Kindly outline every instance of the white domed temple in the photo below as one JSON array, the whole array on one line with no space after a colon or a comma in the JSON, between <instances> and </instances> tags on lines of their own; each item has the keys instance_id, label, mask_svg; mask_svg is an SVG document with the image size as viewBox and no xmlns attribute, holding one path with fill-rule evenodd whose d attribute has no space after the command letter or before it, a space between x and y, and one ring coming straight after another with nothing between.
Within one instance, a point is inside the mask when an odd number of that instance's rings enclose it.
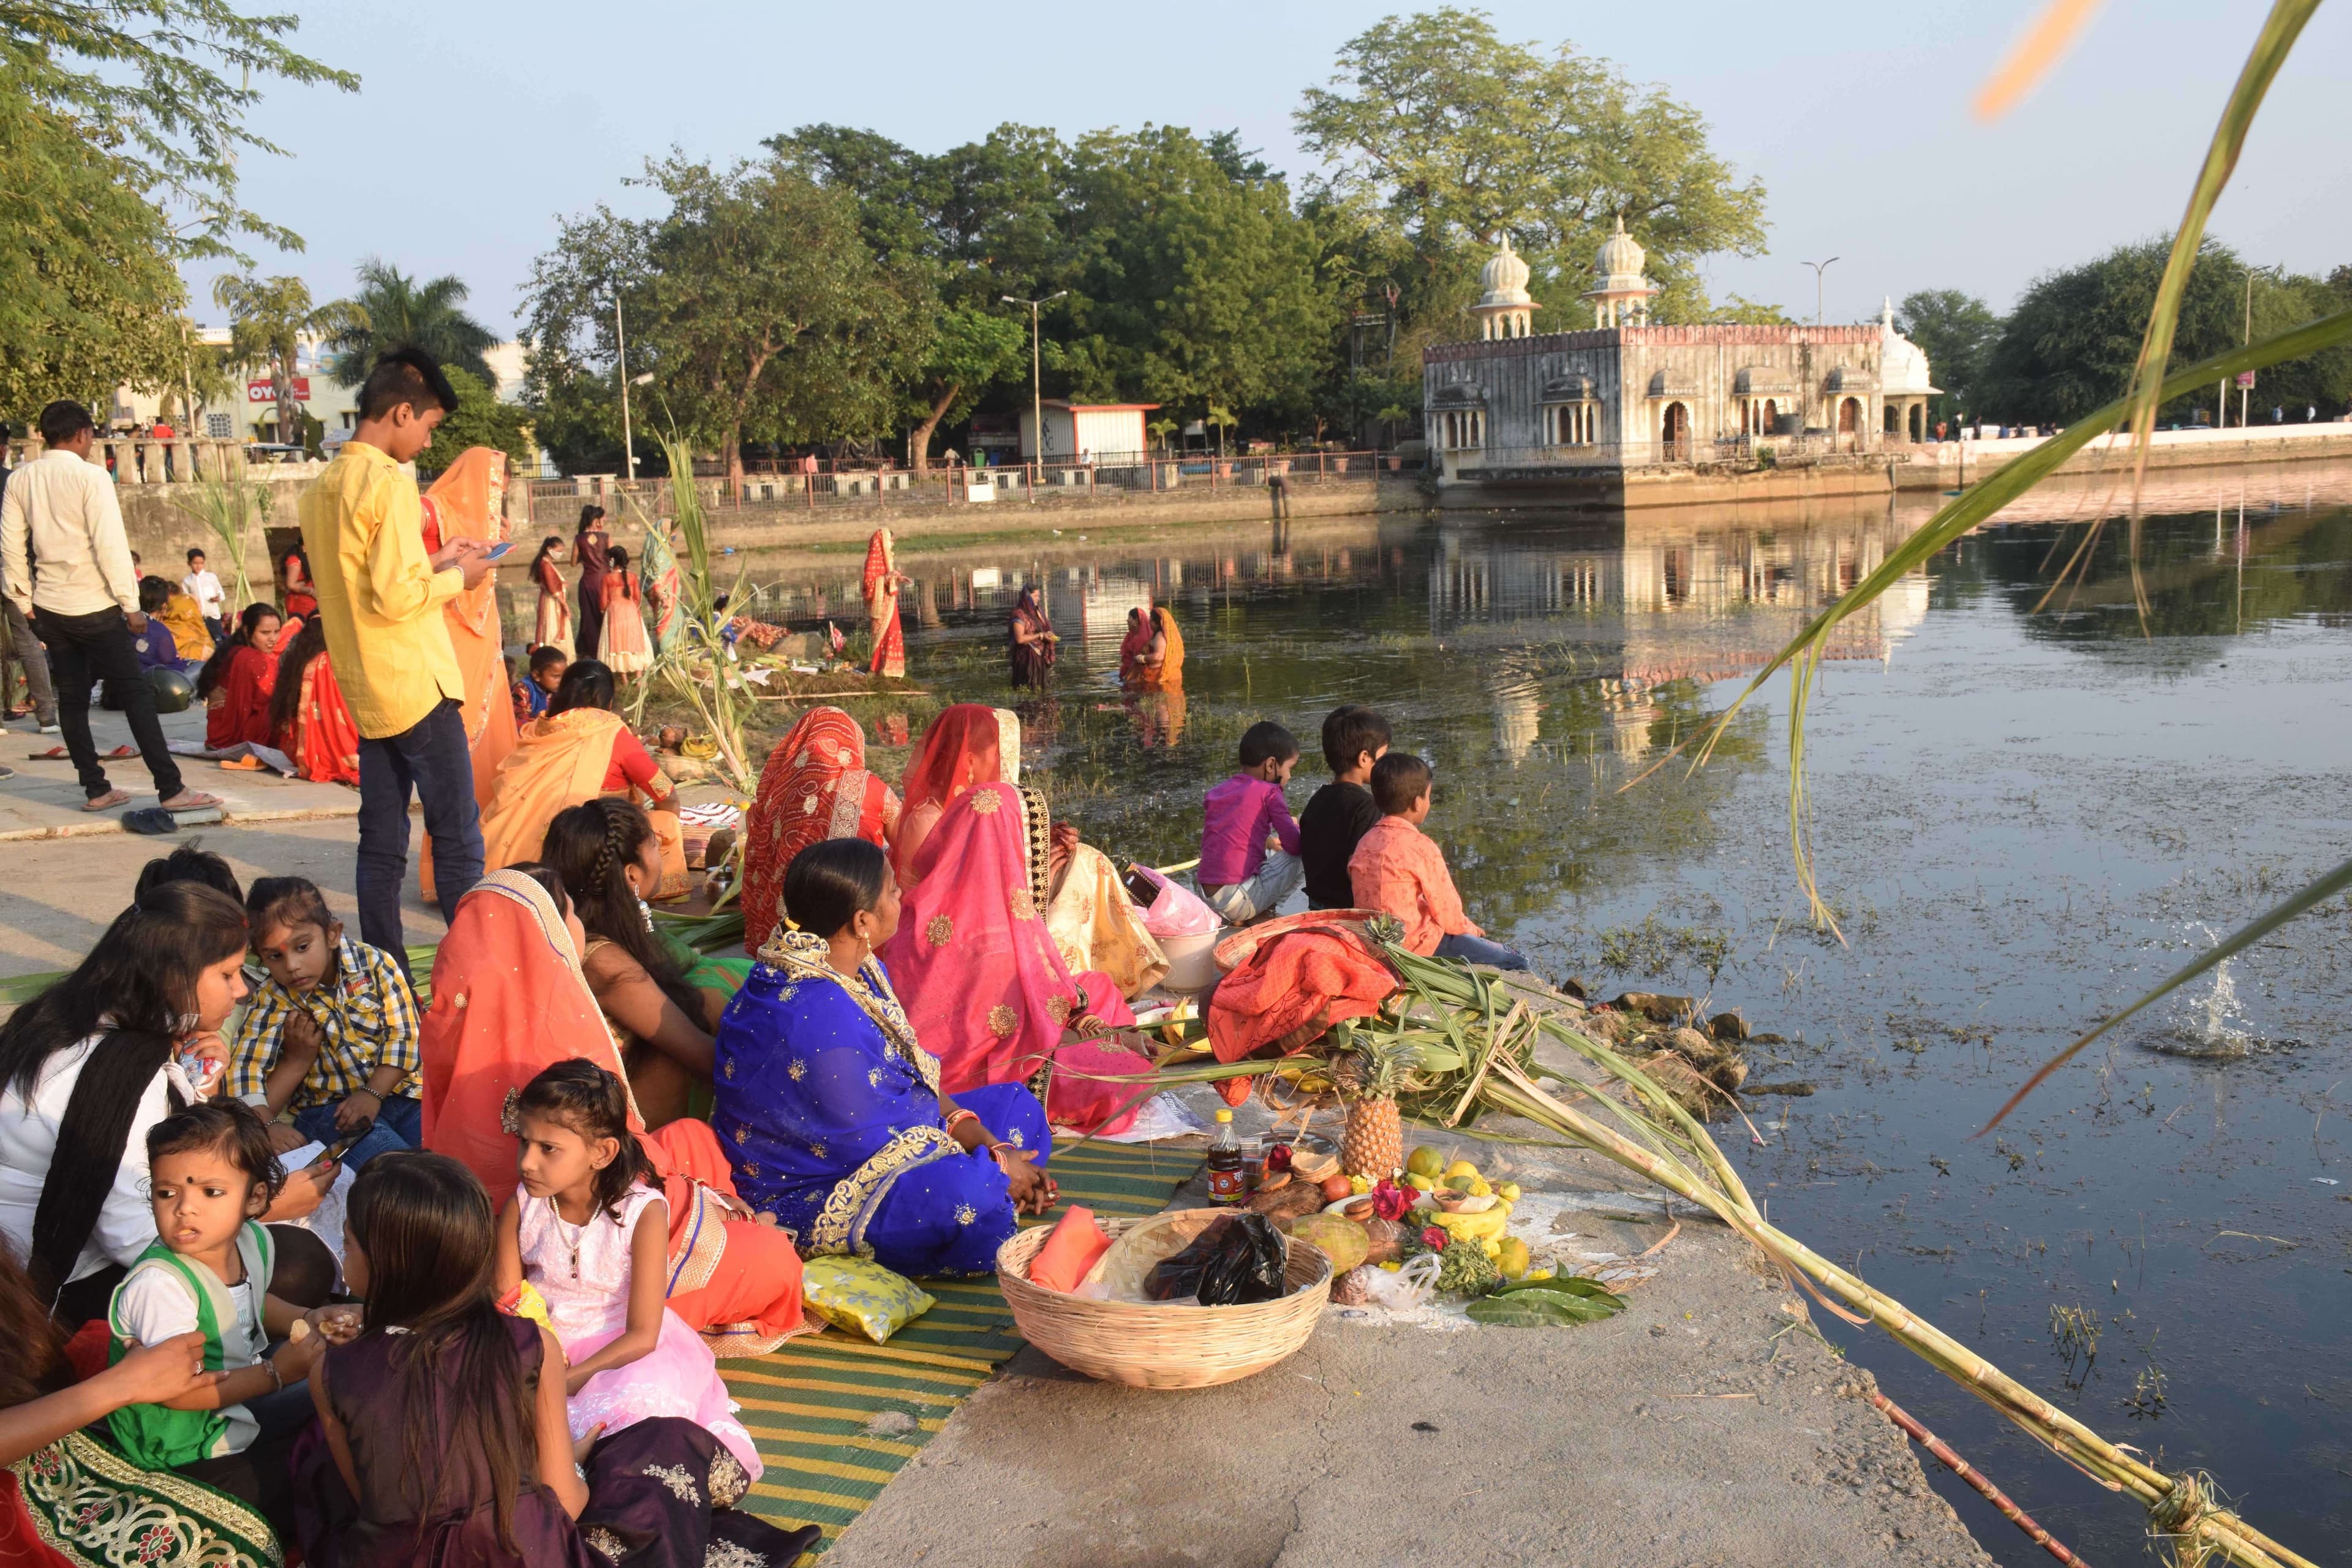
<instances>
[{"instance_id":1,"label":"white domed temple","mask_svg":"<svg viewBox=\"0 0 2352 1568\"><path fill-rule=\"evenodd\" d=\"M1532 321L1542 307L1527 291L1530 270L1507 238L1482 271L1476 340L1434 345L1424 352L1424 416L1442 495L1455 504L1491 504L1518 493L1624 493L1629 475L1649 479L1684 475L1730 482L1750 474L1805 472L1809 477L1738 489L1815 492L1887 489L1884 455L1926 438L1927 399L1935 394L1925 353L1895 331L1890 302L1874 323L1833 326L1661 325L1652 322L1645 252L1620 220L1595 257L1591 329L1535 333ZM1673 491L1643 484L1661 501Z\"/></svg>"}]
</instances>

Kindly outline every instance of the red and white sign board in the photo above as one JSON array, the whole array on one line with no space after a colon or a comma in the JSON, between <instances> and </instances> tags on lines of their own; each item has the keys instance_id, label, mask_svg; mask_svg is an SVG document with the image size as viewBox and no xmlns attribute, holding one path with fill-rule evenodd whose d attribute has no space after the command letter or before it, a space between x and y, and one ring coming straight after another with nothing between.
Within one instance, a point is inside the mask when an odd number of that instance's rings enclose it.
<instances>
[{"instance_id":1,"label":"red and white sign board","mask_svg":"<svg viewBox=\"0 0 2352 1568\"><path fill-rule=\"evenodd\" d=\"M265 379L249 381L247 386L248 402L252 404L274 404L277 400L275 386L271 381ZM299 403L308 401L310 395L310 378L306 376L293 376L288 381L291 398Z\"/></svg>"}]
</instances>

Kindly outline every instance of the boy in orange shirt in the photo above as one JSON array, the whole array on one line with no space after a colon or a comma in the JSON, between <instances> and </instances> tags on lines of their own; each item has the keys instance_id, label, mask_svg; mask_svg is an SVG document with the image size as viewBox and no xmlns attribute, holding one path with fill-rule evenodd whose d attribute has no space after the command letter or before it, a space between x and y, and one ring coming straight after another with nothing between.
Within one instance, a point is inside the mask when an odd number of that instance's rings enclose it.
<instances>
[{"instance_id":1,"label":"boy in orange shirt","mask_svg":"<svg viewBox=\"0 0 2352 1568\"><path fill-rule=\"evenodd\" d=\"M1391 752L1373 763L1370 787L1381 817L1363 837L1348 862L1356 907L1383 910L1403 921L1402 945L1416 953L1457 959L1507 970L1527 971L1528 962L1516 951L1488 940L1466 914L1439 847L1419 829L1432 807L1432 771L1419 756Z\"/></svg>"}]
</instances>

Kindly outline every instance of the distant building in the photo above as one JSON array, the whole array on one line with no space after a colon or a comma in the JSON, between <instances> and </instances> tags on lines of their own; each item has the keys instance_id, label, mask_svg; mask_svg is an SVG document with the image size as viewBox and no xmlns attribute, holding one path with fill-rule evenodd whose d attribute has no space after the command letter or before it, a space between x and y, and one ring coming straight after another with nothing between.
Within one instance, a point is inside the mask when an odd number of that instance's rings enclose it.
<instances>
[{"instance_id":1,"label":"distant building","mask_svg":"<svg viewBox=\"0 0 2352 1568\"><path fill-rule=\"evenodd\" d=\"M1545 475L1702 464L1756 465L1782 451L1862 453L1925 439L1930 370L1923 352L1895 331L1890 303L1876 323L1845 326L1658 325L1652 322L1644 252L1620 221L1596 258L1592 328L1537 334L1531 328L1539 305L1526 290L1530 270L1507 240L1482 270L1478 340L1431 346L1424 353L1424 414L1431 450L1442 459L1441 483L1524 481Z\"/></svg>"},{"instance_id":2,"label":"distant building","mask_svg":"<svg viewBox=\"0 0 2352 1568\"><path fill-rule=\"evenodd\" d=\"M1085 405L1063 400L1045 400L1042 405L1045 427L1044 460L1048 462L1104 461L1113 458L1136 458L1148 451L1144 415L1161 406L1155 404ZM1020 417L1019 447L1023 459L1037 457L1035 419L1026 411Z\"/></svg>"},{"instance_id":3,"label":"distant building","mask_svg":"<svg viewBox=\"0 0 2352 1568\"><path fill-rule=\"evenodd\" d=\"M199 438L274 443L282 439L277 428L278 404L269 372L249 368L234 375L231 397L200 402L194 427L178 434ZM315 339L299 340L291 386L293 405L323 426L322 443L331 452L356 425L358 387L345 387L334 377L335 356ZM124 429L147 427L168 408L170 418L177 418L184 396L173 387L140 392L119 387L108 419L113 426ZM494 344L484 356L497 378L496 395L500 402L518 403L522 398L526 363L520 342ZM226 327L198 327L194 333L197 345L216 353L227 350L231 334ZM283 438L288 445L299 439L300 432L289 431Z\"/></svg>"}]
</instances>

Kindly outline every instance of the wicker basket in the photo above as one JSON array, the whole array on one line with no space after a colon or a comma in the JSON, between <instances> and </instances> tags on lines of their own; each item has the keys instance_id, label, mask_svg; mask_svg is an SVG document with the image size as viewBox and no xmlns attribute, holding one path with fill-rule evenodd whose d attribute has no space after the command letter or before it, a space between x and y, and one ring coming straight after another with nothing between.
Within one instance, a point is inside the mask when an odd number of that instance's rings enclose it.
<instances>
[{"instance_id":1,"label":"wicker basket","mask_svg":"<svg viewBox=\"0 0 2352 1568\"><path fill-rule=\"evenodd\" d=\"M1204 1387L1235 1381L1269 1368L1301 1349L1315 1329L1329 1294L1333 1270L1321 1249L1285 1236L1288 1294L1267 1302L1222 1307L1177 1306L1091 1300L1035 1286L1027 1279L1027 1268L1054 1228L1038 1225L1003 1242L997 1256L999 1280L1022 1337L1068 1367L1096 1378L1137 1387L1171 1389ZM1103 1221L1105 1231L1115 1240L1143 1221L1132 1217Z\"/></svg>"}]
</instances>

